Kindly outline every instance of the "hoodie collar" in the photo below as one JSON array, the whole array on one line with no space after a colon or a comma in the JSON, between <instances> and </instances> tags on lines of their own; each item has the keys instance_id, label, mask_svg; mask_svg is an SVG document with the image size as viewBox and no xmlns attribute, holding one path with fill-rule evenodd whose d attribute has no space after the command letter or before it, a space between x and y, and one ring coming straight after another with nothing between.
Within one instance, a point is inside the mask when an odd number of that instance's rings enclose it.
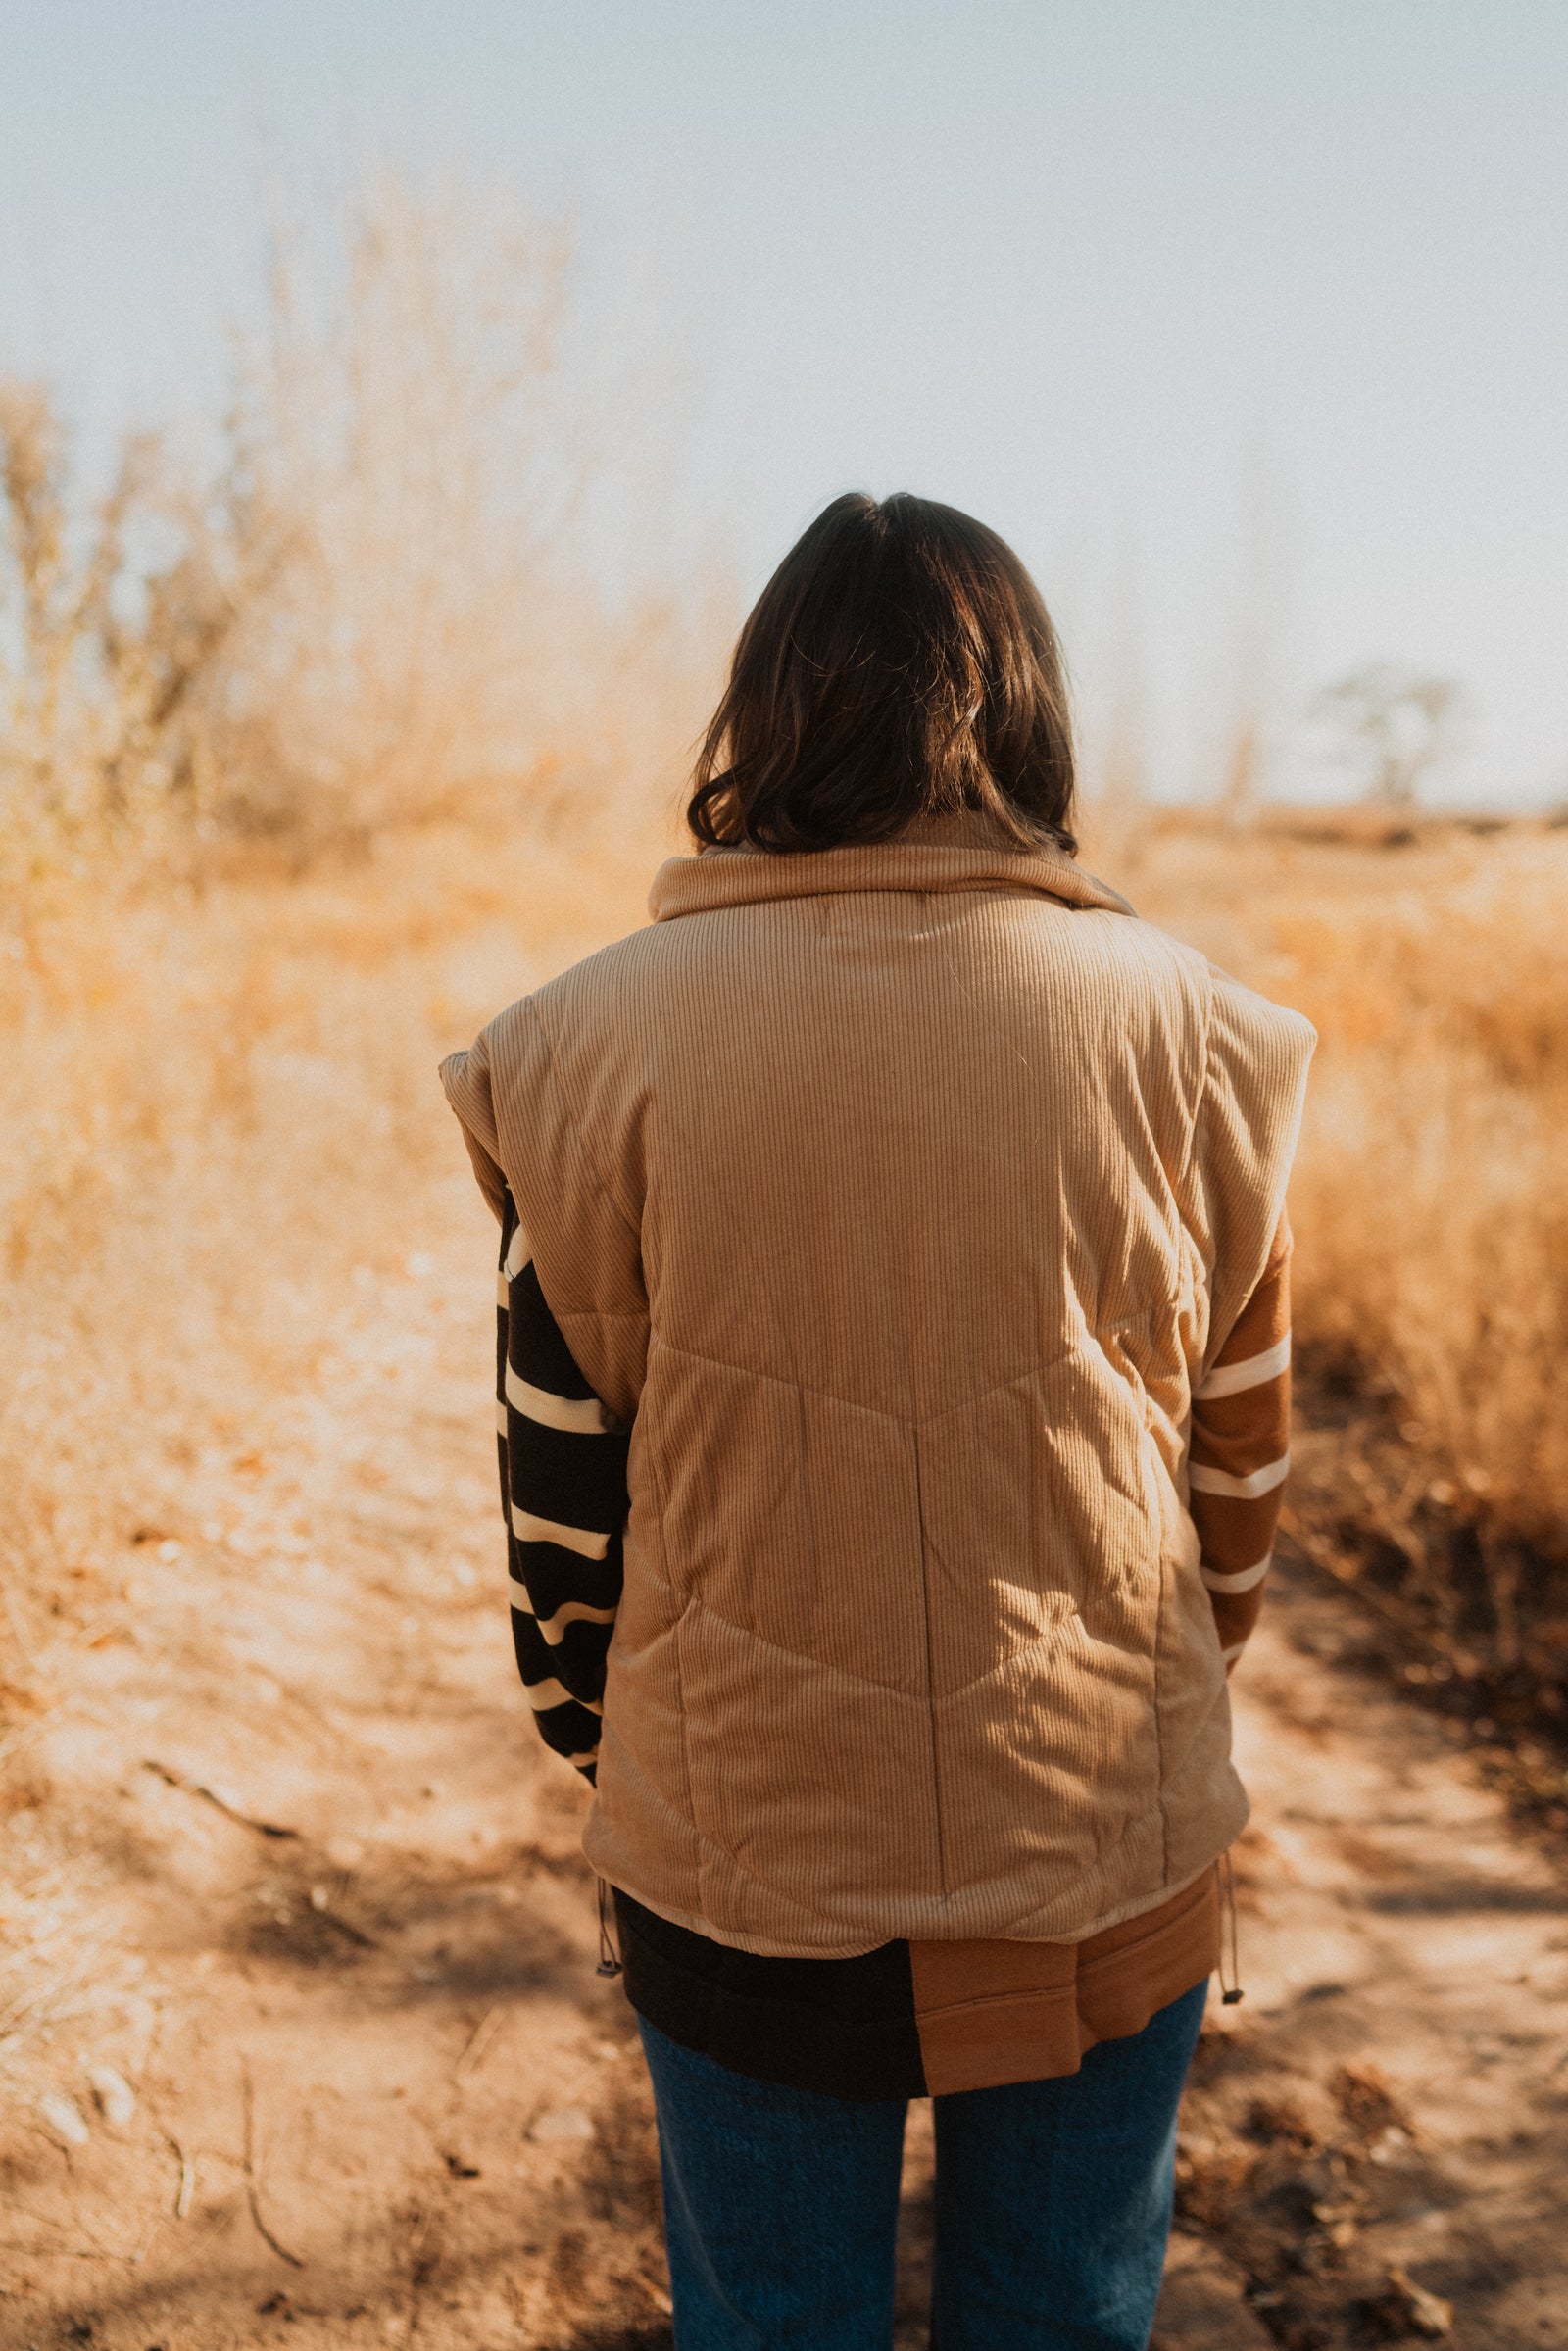
<instances>
[{"instance_id":1,"label":"hoodie collar","mask_svg":"<svg viewBox=\"0 0 1568 2351\"><path fill-rule=\"evenodd\" d=\"M886 891L925 893L959 890L1033 891L1073 908L1134 913L1129 903L1059 851L972 842L906 838L792 856L761 852L749 845L710 849L663 862L655 877L647 904L656 921L771 900Z\"/></svg>"}]
</instances>

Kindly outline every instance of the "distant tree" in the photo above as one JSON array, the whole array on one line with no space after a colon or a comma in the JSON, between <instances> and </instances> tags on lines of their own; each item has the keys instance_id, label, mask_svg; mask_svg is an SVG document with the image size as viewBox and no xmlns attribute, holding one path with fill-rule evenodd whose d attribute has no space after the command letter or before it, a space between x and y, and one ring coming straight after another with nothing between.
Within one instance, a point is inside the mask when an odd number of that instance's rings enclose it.
<instances>
[{"instance_id":1,"label":"distant tree","mask_svg":"<svg viewBox=\"0 0 1568 2351\"><path fill-rule=\"evenodd\" d=\"M1336 736L1343 764L1362 775L1365 798L1388 806L1408 807L1416 800L1422 780L1450 754L1463 700L1459 687L1451 680L1422 676L1390 663L1372 663L1322 689L1313 701L1310 714Z\"/></svg>"}]
</instances>

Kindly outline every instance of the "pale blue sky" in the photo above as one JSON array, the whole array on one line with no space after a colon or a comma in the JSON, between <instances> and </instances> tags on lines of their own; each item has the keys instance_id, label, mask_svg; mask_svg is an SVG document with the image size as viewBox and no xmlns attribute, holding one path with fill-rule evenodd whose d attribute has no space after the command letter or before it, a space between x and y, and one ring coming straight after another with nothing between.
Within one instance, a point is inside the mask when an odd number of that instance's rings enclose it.
<instances>
[{"instance_id":1,"label":"pale blue sky","mask_svg":"<svg viewBox=\"0 0 1568 2351\"><path fill-rule=\"evenodd\" d=\"M1568 7L1560 0L968 0L961 6L809 0L0 0L0 366L48 367L90 429L211 404L222 376L222 316L245 300L261 170L325 186L354 148L465 159L508 172L543 204L570 195L600 280L654 330L648 380L662 388L691 537L727 546L751 589L820 502L844 486L911 487L973 509L1016 541L1062 619L1094 723L1124 673L1142 672L1153 767L1168 790L1209 782L1250 604L1268 607L1282 734L1313 686L1381 657L1460 679L1472 702L1471 747L1445 789L1467 797L1568 798ZM1247 550L1266 516L1262 571Z\"/></svg>"}]
</instances>

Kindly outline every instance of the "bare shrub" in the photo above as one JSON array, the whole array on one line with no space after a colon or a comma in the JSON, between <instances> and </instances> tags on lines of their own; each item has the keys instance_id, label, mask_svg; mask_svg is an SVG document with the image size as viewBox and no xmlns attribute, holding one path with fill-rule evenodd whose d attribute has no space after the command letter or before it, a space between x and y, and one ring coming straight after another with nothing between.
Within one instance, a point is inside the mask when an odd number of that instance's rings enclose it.
<instances>
[{"instance_id":1,"label":"bare shrub","mask_svg":"<svg viewBox=\"0 0 1568 2351\"><path fill-rule=\"evenodd\" d=\"M1412 808L1426 777L1441 767L1451 753L1464 700L1455 681L1417 674L1387 662L1373 662L1324 688L1315 698L1308 715L1328 734L1338 766L1357 779L1364 798L1391 808Z\"/></svg>"},{"instance_id":2,"label":"bare shrub","mask_svg":"<svg viewBox=\"0 0 1568 2351\"><path fill-rule=\"evenodd\" d=\"M109 493L91 510L78 501L63 420L44 386L0 387L0 782L11 882L103 850L167 868L192 841L223 835L279 835L298 846L441 815L487 795L528 822L580 824L671 778L670 748L696 727L709 631L700 600L638 586L612 598L595 572L583 525L585 498L622 466L623 509L636 503L636 422L612 416L580 359L564 364L574 288L568 237L499 190L457 179L432 189L386 171L370 177L323 226L276 232L260 329L238 338L234 395L205 473L146 435L128 441Z\"/></svg>"},{"instance_id":3,"label":"bare shrub","mask_svg":"<svg viewBox=\"0 0 1568 2351\"><path fill-rule=\"evenodd\" d=\"M15 884L66 855L104 845L152 844L164 820L193 811L192 688L213 669L230 626L233 608L210 569L210 527L153 436L128 439L107 494L86 514L75 513L68 433L46 386L14 379L0 383L0 830L4 878Z\"/></svg>"},{"instance_id":4,"label":"bare shrub","mask_svg":"<svg viewBox=\"0 0 1568 2351\"><path fill-rule=\"evenodd\" d=\"M586 459L556 363L570 262L564 235L468 187L422 196L394 174L373 179L325 241L297 234L275 240L265 333L243 351L224 476L234 542L270 551L265 584L240 613L224 694L212 713L225 817L248 827L339 830L427 813L465 784L535 767L559 743L562 672L586 655L593 597L562 532L580 499Z\"/></svg>"}]
</instances>

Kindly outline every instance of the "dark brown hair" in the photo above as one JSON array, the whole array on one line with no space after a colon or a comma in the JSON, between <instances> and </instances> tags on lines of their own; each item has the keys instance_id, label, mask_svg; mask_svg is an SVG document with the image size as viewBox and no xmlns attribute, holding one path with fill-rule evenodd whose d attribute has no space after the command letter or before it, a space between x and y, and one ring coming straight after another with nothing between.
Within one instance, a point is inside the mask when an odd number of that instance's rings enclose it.
<instances>
[{"instance_id":1,"label":"dark brown hair","mask_svg":"<svg viewBox=\"0 0 1568 2351\"><path fill-rule=\"evenodd\" d=\"M977 811L1021 846L1051 843L1073 854L1074 763L1063 663L1053 623L1027 568L997 533L953 508L902 493L882 501L855 492L832 501L796 543L762 592L738 638L726 688L700 749L687 814L692 833L705 845L749 843L771 852L794 853L887 840L920 817Z\"/></svg>"}]
</instances>

